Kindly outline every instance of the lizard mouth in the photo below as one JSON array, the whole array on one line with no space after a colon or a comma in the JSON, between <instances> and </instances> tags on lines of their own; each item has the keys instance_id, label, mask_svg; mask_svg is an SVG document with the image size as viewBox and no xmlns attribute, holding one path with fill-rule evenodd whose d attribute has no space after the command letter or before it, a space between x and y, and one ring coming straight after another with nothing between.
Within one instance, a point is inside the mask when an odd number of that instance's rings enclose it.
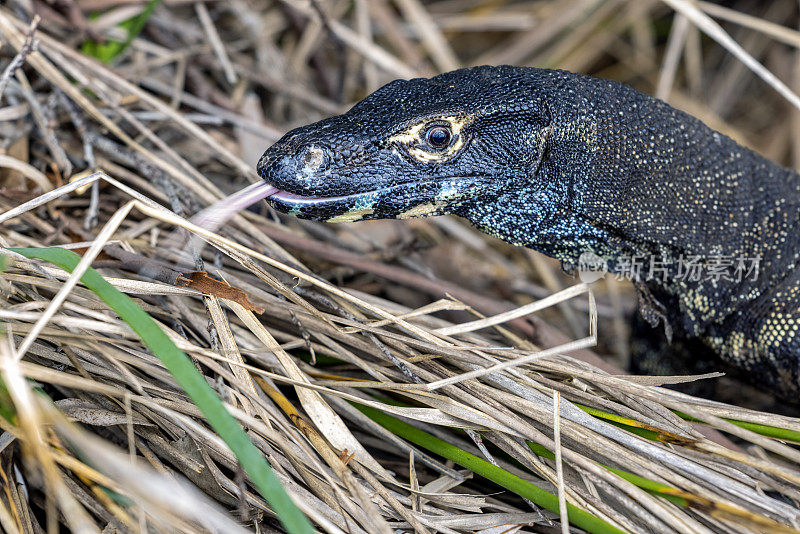
<instances>
[{"instance_id":1,"label":"lizard mouth","mask_svg":"<svg viewBox=\"0 0 800 534\"><path fill-rule=\"evenodd\" d=\"M276 188L275 192L269 195L266 200L277 210L302 218L335 222L346 222L358 220L375 213L375 205L388 193L391 188L382 189L349 195L320 197L301 195L282 190Z\"/></svg>"},{"instance_id":2,"label":"lizard mouth","mask_svg":"<svg viewBox=\"0 0 800 534\"><path fill-rule=\"evenodd\" d=\"M268 195L267 200L274 204L295 207L305 205L314 205L319 206L347 201L362 196L370 194L369 192L350 195L322 197L307 196L291 193L287 191L281 190L272 186L276 191ZM374 193L381 193L380 189Z\"/></svg>"},{"instance_id":3,"label":"lizard mouth","mask_svg":"<svg viewBox=\"0 0 800 534\"><path fill-rule=\"evenodd\" d=\"M316 197L292 193L273 186L266 199L275 209L302 218L335 222L349 222L368 219L407 218L440 214L452 211L454 205L472 197L481 179L477 177L465 178L459 177L434 180L409 182L369 191L339 196Z\"/></svg>"}]
</instances>

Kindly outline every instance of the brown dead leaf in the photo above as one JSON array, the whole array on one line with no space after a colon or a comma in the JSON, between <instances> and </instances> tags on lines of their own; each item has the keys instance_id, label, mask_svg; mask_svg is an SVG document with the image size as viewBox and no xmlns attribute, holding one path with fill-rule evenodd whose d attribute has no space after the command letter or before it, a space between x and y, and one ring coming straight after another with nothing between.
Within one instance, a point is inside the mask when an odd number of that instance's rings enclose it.
<instances>
[{"instance_id":1,"label":"brown dead leaf","mask_svg":"<svg viewBox=\"0 0 800 534\"><path fill-rule=\"evenodd\" d=\"M187 274L181 274L175 281L175 285L181 287L185 287L197 290L205 294L216 296L236 302L248 310L261 315L266 309L251 302L248 295L243 291L228 284L211 278L205 271L193 271Z\"/></svg>"}]
</instances>

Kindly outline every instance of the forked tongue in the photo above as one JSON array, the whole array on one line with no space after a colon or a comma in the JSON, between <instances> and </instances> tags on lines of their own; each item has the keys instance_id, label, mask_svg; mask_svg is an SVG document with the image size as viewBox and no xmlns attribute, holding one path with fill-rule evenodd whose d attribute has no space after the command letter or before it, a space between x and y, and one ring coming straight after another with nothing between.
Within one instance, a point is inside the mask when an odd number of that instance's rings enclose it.
<instances>
[{"instance_id":1,"label":"forked tongue","mask_svg":"<svg viewBox=\"0 0 800 534\"><path fill-rule=\"evenodd\" d=\"M267 198L279 192L280 190L263 181L245 187L245 188L221 200L198 213L190 219L191 222L210 231L215 231L231 218L237 213L259 201Z\"/></svg>"},{"instance_id":2,"label":"forked tongue","mask_svg":"<svg viewBox=\"0 0 800 534\"><path fill-rule=\"evenodd\" d=\"M191 222L209 231L214 232L239 212L259 201L278 193L280 190L262 181L246 187L199 212L190 219ZM205 243L198 235L193 235L182 248L180 256L184 258L187 252L191 256L199 254ZM183 239L177 231L167 238L167 243L179 243Z\"/></svg>"}]
</instances>

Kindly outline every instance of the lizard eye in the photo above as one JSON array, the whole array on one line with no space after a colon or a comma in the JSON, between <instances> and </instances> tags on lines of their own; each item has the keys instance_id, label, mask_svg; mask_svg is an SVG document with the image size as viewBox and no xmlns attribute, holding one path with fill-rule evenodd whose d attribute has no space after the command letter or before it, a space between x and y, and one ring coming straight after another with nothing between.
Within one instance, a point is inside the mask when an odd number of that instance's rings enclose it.
<instances>
[{"instance_id":1,"label":"lizard eye","mask_svg":"<svg viewBox=\"0 0 800 534\"><path fill-rule=\"evenodd\" d=\"M453 136L449 127L440 125L436 125L428 128L428 129L425 133L424 138L429 147L435 150L441 150L448 147L450 144Z\"/></svg>"}]
</instances>

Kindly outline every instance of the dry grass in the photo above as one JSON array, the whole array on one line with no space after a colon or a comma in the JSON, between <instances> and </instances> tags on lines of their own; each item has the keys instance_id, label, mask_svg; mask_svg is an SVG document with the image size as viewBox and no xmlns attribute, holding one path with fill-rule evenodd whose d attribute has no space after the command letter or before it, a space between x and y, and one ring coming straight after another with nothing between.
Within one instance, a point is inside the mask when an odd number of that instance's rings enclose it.
<instances>
[{"instance_id":1,"label":"dry grass","mask_svg":"<svg viewBox=\"0 0 800 534\"><path fill-rule=\"evenodd\" d=\"M278 216L265 208L240 214L219 235L211 234L197 266L244 293L201 279L180 283L180 253L162 246L177 225L198 232L184 217L258 179L252 168L265 147L290 128L336 113L388 80L481 63L555 66L617 79L655 93L780 162L796 164L800 146L800 115L790 102L800 79L798 13L794 2L747 3L747 13L683 1L383 0L163 2L130 47L110 68L79 52L85 38L120 37L118 23L142 11L142 1L81 0L65 3L11 1L0 9L0 212L0 247L65 246L96 257L93 264L115 287L134 297L192 359L268 459L298 505L322 532L557 531L564 513L546 511L384 430L347 402L358 400L398 417L505 469L624 530L634 532L795 532L800 526L800 450L794 445L729 423L733 419L800 432L800 419L694 398L658 386L670 379L623 376L618 369L627 361L626 318L635 303L630 287L610 281L585 288L544 257L496 242L455 219L323 225ZM56 267L12 254L0 281L0 370L15 417L0 420L0 527L9 532L74 531L273 531L281 527L233 457L169 374L133 331L88 290ZM633 485L601 466L615 467L674 488L684 507ZM650 434L590 416L577 404L636 421ZM554 451L557 462L532 453L525 440ZM43 15L37 31L31 35L31 4ZM676 409L704 423L690 423L674 414ZM56 411L36 391L55 401Z\"/></svg>"}]
</instances>

